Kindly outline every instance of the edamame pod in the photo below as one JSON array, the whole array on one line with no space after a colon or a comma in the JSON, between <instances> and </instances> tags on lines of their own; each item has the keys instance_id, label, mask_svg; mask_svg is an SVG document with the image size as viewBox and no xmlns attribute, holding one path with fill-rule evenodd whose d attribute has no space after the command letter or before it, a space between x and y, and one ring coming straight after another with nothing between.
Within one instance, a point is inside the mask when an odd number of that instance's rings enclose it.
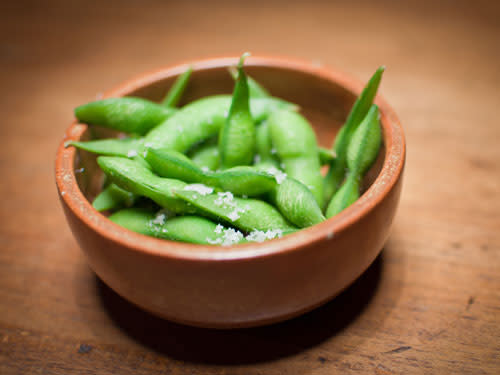
<instances>
[{"instance_id":1,"label":"edamame pod","mask_svg":"<svg viewBox=\"0 0 500 375\"><path fill-rule=\"evenodd\" d=\"M162 101L162 105L166 107L176 107L182 96L186 88L192 73L192 68L193 67L189 66L186 71L179 76L177 78L167 93L165 97Z\"/></svg>"},{"instance_id":2,"label":"edamame pod","mask_svg":"<svg viewBox=\"0 0 500 375\"><path fill-rule=\"evenodd\" d=\"M132 157L138 154L138 150L142 147L140 139L132 138L126 138L122 139L102 139L87 141L71 141L66 144L66 146L73 146L80 149L96 154L110 156Z\"/></svg>"},{"instance_id":3,"label":"edamame pod","mask_svg":"<svg viewBox=\"0 0 500 375\"><path fill-rule=\"evenodd\" d=\"M271 191L276 187L276 180L273 175L249 166L238 166L219 172L213 173L214 185L225 191L229 191L240 196L247 196L251 197L258 196Z\"/></svg>"},{"instance_id":4,"label":"edamame pod","mask_svg":"<svg viewBox=\"0 0 500 375\"><path fill-rule=\"evenodd\" d=\"M198 214L212 218L216 218L242 230L249 232L254 230L265 231L271 230L292 231L297 229L287 222L285 218L280 214L278 210L268 203L255 199L247 199L234 197L230 192L222 192L203 195L193 191L178 190L174 193L180 198L196 207Z\"/></svg>"},{"instance_id":5,"label":"edamame pod","mask_svg":"<svg viewBox=\"0 0 500 375\"><path fill-rule=\"evenodd\" d=\"M375 72L355 102L347 118L345 123L336 136L333 148L336 154L336 159L333 161L324 181L325 201L328 202L333 194L338 188L345 177L347 148L353 133L365 117L372 104L377 92L385 68L383 65Z\"/></svg>"},{"instance_id":6,"label":"edamame pod","mask_svg":"<svg viewBox=\"0 0 500 375\"><path fill-rule=\"evenodd\" d=\"M330 218L336 215L356 201L359 197L359 181L357 177L351 174L346 179L342 186L340 188L334 195L327 208L326 213L326 217Z\"/></svg>"},{"instance_id":7,"label":"edamame pod","mask_svg":"<svg viewBox=\"0 0 500 375\"><path fill-rule=\"evenodd\" d=\"M296 112L285 110L277 110L271 114L268 120L272 143L278 155L282 160L286 158L295 157L299 157L307 155L318 155L318 146L315 133L310 124L303 116Z\"/></svg>"},{"instance_id":8,"label":"edamame pod","mask_svg":"<svg viewBox=\"0 0 500 375\"><path fill-rule=\"evenodd\" d=\"M162 178L157 176L147 168L138 162L133 160L117 157L100 156L97 159L98 164L107 176L118 186L136 195L148 197L161 206L173 212L183 213L192 211L185 203L174 195L174 191L185 187L186 183L178 180Z\"/></svg>"},{"instance_id":9,"label":"edamame pod","mask_svg":"<svg viewBox=\"0 0 500 375\"><path fill-rule=\"evenodd\" d=\"M250 112L249 101L249 90L246 76L243 70L243 63L248 54L243 54L238 65L238 77L235 84L231 105L228 116L220 132L219 145L219 150L221 161L221 167L225 169L241 165L249 165L253 160L255 152L255 124Z\"/></svg>"},{"instance_id":10,"label":"edamame pod","mask_svg":"<svg viewBox=\"0 0 500 375\"><path fill-rule=\"evenodd\" d=\"M229 108L231 104L231 97L226 95L222 95L203 98L197 100L185 106L161 124L151 131L145 137L145 146L152 148L167 148L184 153L193 146L217 134L220 130L226 119ZM250 111L255 122L259 122L268 117L269 114L275 110L282 107L293 109L293 106L274 98L257 98L250 100Z\"/></svg>"},{"instance_id":11,"label":"edamame pod","mask_svg":"<svg viewBox=\"0 0 500 375\"><path fill-rule=\"evenodd\" d=\"M382 141L382 135L379 121L380 115L377 105L373 104L365 118L353 134L347 150L347 164L349 171L361 179L362 177L376 160Z\"/></svg>"},{"instance_id":12,"label":"edamame pod","mask_svg":"<svg viewBox=\"0 0 500 375\"><path fill-rule=\"evenodd\" d=\"M121 188L115 184L111 183L99 193L92 203L92 206L98 211L104 211L117 209L126 206L132 206L136 199L135 195Z\"/></svg>"},{"instance_id":13,"label":"edamame pod","mask_svg":"<svg viewBox=\"0 0 500 375\"><path fill-rule=\"evenodd\" d=\"M346 159L349 172L348 177L342 186L334 195L328 206L326 213L327 217L332 217L350 205L359 198L359 192L360 182L363 176L376 159L382 142L382 136L379 121L380 114L377 105L372 105L367 115L355 131L352 136L346 152Z\"/></svg>"},{"instance_id":14,"label":"edamame pod","mask_svg":"<svg viewBox=\"0 0 500 375\"><path fill-rule=\"evenodd\" d=\"M282 183L277 185L275 190L272 195L272 200L278 209L283 215L288 220L299 228L304 228L324 221L325 219L319 206L310 190L297 180L290 178L286 178Z\"/></svg>"},{"instance_id":15,"label":"edamame pod","mask_svg":"<svg viewBox=\"0 0 500 375\"><path fill-rule=\"evenodd\" d=\"M306 187L310 189L319 205L323 206L323 179L320 172L320 164L316 136L311 126L305 118L296 112L281 110L275 112L268 118L272 141L279 157L284 165L284 168L287 175L303 183Z\"/></svg>"},{"instance_id":16,"label":"edamame pod","mask_svg":"<svg viewBox=\"0 0 500 375\"><path fill-rule=\"evenodd\" d=\"M117 224L135 232L151 236L170 240L200 244L214 244L225 246L246 242L242 233L231 228L226 228L219 224L214 223L208 219L196 216L186 216L167 218L163 212L155 213L149 210L137 208L119 210L108 218Z\"/></svg>"},{"instance_id":17,"label":"edamame pod","mask_svg":"<svg viewBox=\"0 0 500 375\"><path fill-rule=\"evenodd\" d=\"M163 177L178 179L184 182L202 184L226 190L238 195L257 196L268 192L275 188L276 183L274 176L251 167L235 167L219 172L204 171L196 165L188 158L184 155L176 151L160 149L152 149L147 152L146 159L153 169L154 172Z\"/></svg>"},{"instance_id":18,"label":"edamame pod","mask_svg":"<svg viewBox=\"0 0 500 375\"><path fill-rule=\"evenodd\" d=\"M78 107L75 110L75 115L79 122L89 124L101 126L128 133L133 133L143 135L172 115L178 110L166 107L141 98L129 97L104 99L88 103Z\"/></svg>"},{"instance_id":19,"label":"edamame pod","mask_svg":"<svg viewBox=\"0 0 500 375\"><path fill-rule=\"evenodd\" d=\"M152 223L156 216L154 212L148 209L142 208L128 208L117 211L108 217L108 218L115 223L129 230L142 234L162 238L162 234L161 230L154 230Z\"/></svg>"},{"instance_id":20,"label":"edamame pod","mask_svg":"<svg viewBox=\"0 0 500 375\"><path fill-rule=\"evenodd\" d=\"M180 180L189 183L199 183L212 185L214 180L210 172L204 172L204 171L183 154L176 151L165 149L149 149L146 154L146 160L151 166L154 172L160 176Z\"/></svg>"},{"instance_id":21,"label":"edamame pod","mask_svg":"<svg viewBox=\"0 0 500 375\"><path fill-rule=\"evenodd\" d=\"M256 154L254 160L254 167L263 170L268 170L271 168L279 169L279 162L277 157L273 151L272 142L268 123L269 122L265 121L257 127L256 132Z\"/></svg>"}]
</instances>

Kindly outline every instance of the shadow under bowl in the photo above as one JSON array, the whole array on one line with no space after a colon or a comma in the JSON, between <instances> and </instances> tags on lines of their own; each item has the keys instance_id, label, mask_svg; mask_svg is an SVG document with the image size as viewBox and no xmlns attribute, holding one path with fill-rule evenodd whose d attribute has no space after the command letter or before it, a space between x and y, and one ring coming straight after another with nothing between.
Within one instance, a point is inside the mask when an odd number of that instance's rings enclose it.
<instances>
[{"instance_id":1,"label":"shadow under bowl","mask_svg":"<svg viewBox=\"0 0 500 375\"><path fill-rule=\"evenodd\" d=\"M74 122L68 129L56 155L56 183L67 220L92 269L111 288L126 299L153 314L183 324L211 328L230 328L258 326L292 318L323 304L341 292L365 271L377 256L387 239L400 197L405 157L404 135L396 114L379 94L375 101L380 106L384 145L376 162L363 181L363 193L359 200L338 215L319 224L276 240L227 247L195 245L157 239L129 231L115 224L93 208L90 203L101 187L102 175L92 155L63 145L70 140L85 140L90 138L90 130L87 125ZM316 66L307 62L275 57L249 57L244 64L247 73L265 86L274 95L298 104L315 129L320 145L329 146L363 86L360 82L332 69ZM236 64L238 57L204 60L162 69L133 79L106 93L105 97L136 96L159 101L178 75L190 65L194 68L192 77L183 99L184 103L209 95L231 93L234 83L226 69ZM92 137L107 133L94 127Z\"/></svg>"}]
</instances>

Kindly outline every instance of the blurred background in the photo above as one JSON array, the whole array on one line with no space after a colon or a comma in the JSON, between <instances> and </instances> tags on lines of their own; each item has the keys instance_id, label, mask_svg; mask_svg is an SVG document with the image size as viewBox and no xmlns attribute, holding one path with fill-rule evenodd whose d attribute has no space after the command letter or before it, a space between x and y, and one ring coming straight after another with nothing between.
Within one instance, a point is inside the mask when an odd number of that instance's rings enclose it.
<instances>
[{"instance_id":1,"label":"blurred background","mask_svg":"<svg viewBox=\"0 0 500 375\"><path fill-rule=\"evenodd\" d=\"M149 357L149 369L166 368L180 374L186 362L202 362L192 344L201 332L164 324L134 309L94 279L66 224L57 197L53 174L55 151L73 117L73 107L94 99L97 94L143 72L194 59L243 53L290 56L337 68L365 82L382 63L387 66L380 90L401 119L407 138L408 153L403 195L391 238L379 261L356 289L314 315L269 330L251 331L237 337L237 348L262 346L271 353L279 346L286 349L265 365L233 366L231 374L245 374L320 373L341 369L343 373L362 371L379 374L420 372L415 363L442 373L496 373L500 367L498 345L499 325L500 209L500 127L497 110L500 103L500 1L466 1L328 0L176 1L30 1L0 2L0 111L0 197L0 364L0 373L69 373L59 369L78 369L83 373L112 373L117 368L123 375ZM194 338L161 350L134 337L140 331ZM318 318L323 325L331 310L341 310L348 321L325 331L310 320ZM224 374L217 366L188 367L193 374ZM225 342L227 336L205 335L202 344ZM185 346L193 355L170 362ZM130 317L140 322L140 326L124 328ZM77 356L81 347L90 357L91 363ZM348 309L362 299L363 308L353 312ZM113 309L103 301L117 301ZM113 310L130 311L123 317ZM395 348L397 356L385 356ZM259 361L251 356L242 362Z\"/></svg>"}]
</instances>

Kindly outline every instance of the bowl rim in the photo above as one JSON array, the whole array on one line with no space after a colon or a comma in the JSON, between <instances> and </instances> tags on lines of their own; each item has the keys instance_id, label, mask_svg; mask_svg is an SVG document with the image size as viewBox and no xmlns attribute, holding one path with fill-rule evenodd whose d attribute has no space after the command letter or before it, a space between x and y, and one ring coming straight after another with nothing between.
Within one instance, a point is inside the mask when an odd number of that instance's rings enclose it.
<instances>
[{"instance_id":1,"label":"bowl rim","mask_svg":"<svg viewBox=\"0 0 500 375\"><path fill-rule=\"evenodd\" d=\"M380 172L372 184L357 201L337 215L320 223L281 238L258 243L252 243L229 246L199 245L159 239L130 231L114 223L101 213L95 210L78 187L74 167L76 148L65 146L68 141L79 139L86 129L88 125L78 123L75 118L67 129L57 151L55 165L56 183L60 199L76 216L90 228L102 236L130 250L169 259L203 261L233 261L277 255L316 245L321 241L333 239L356 222L369 214L393 188L400 178L404 168L406 152L405 138L401 124L394 111L379 93L374 100L380 109L385 149L385 158ZM265 66L295 71L316 76L321 79L337 85L358 96L365 84L343 72L316 62L287 57L271 56L251 56L245 60L245 67ZM194 71L233 66L239 61L239 57L225 56L191 61L165 67L141 74L120 84L114 88L105 92L102 98L124 96L151 83L179 75L190 65Z\"/></svg>"}]
</instances>

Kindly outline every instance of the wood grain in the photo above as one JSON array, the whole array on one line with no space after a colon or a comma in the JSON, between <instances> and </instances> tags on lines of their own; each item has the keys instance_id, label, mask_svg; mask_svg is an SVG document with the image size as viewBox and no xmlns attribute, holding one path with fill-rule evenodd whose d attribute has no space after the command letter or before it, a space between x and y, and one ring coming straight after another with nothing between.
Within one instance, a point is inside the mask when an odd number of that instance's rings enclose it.
<instances>
[{"instance_id":1,"label":"wood grain","mask_svg":"<svg viewBox=\"0 0 500 375\"><path fill-rule=\"evenodd\" d=\"M271 374L456 374L496 374L500 372L500 160L498 113L500 77L500 31L498 2L425 1L415 2L258 1L250 2L142 2L134 1L110 2L16 2L0 5L0 81L4 90L0 98L2 112L0 162L2 203L0 209L0 374ZM189 328L162 321L135 308L108 289L89 270L65 222L57 197L53 177L53 159L56 147L72 117L71 109L130 76L175 62L214 55L237 54L245 50L261 53L297 56L337 67L365 80L380 63L388 67L381 90L400 116L407 135L408 157L402 201L389 242L380 257L358 281L334 301L298 319L269 327L232 331L218 331Z\"/></svg>"}]
</instances>

